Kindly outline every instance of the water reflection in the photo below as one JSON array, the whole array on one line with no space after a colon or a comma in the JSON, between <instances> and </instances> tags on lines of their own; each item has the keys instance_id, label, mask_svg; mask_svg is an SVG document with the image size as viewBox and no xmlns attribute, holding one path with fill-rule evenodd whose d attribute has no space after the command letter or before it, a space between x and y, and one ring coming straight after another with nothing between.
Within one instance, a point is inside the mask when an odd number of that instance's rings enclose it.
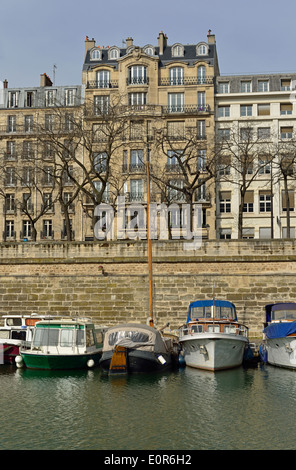
<instances>
[{"instance_id":1,"label":"water reflection","mask_svg":"<svg viewBox=\"0 0 296 470\"><path fill-rule=\"evenodd\" d=\"M294 449L296 434L292 410L296 404L296 372L268 366L249 369L240 368L216 373L185 368L173 373L116 377L109 377L97 369L89 371L36 371L25 369L16 369L11 366L0 366L0 408L2 428L6 430L0 437L0 449L59 449L152 450L235 449Z\"/></svg>"}]
</instances>

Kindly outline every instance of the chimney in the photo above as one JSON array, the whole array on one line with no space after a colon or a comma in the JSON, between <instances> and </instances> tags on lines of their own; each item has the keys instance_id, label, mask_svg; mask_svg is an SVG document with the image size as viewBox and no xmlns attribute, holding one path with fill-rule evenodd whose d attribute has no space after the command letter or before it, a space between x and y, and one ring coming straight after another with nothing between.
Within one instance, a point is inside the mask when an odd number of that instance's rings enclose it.
<instances>
[{"instance_id":1,"label":"chimney","mask_svg":"<svg viewBox=\"0 0 296 470\"><path fill-rule=\"evenodd\" d=\"M208 33L208 44L214 44L216 43L215 39L215 35L213 34L211 34L211 30L209 30Z\"/></svg>"},{"instance_id":2,"label":"chimney","mask_svg":"<svg viewBox=\"0 0 296 470\"><path fill-rule=\"evenodd\" d=\"M52 82L48 75L45 73L40 75L40 87L52 86Z\"/></svg>"},{"instance_id":3,"label":"chimney","mask_svg":"<svg viewBox=\"0 0 296 470\"><path fill-rule=\"evenodd\" d=\"M88 50L93 48L94 46L95 48L95 42L94 38L90 39L88 38L90 37L86 36L85 45L85 57Z\"/></svg>"},{"instance_id":4,"label":"chimney","mask_svg":"<svg viewBox=\"0 0 296 470\"><path fill-rule=\"evenodd\" d=\"M159 55L162 55L167 45L167 35L165 34L161 31L158 37Z\"/></svg>"},{"instance_id":5,"label":"chimney","mask_svg":"<svg viewBox=\"0 0 296 470\"><path fill-rule=\"evenodd\" d=\"M128 48L133 45L133 39L130 37L126 39L126 48Z\"/></svg>"},{"instance_id":6,"label":"chimney","mask_svg":"<svg viewBox=\"0 0 296 470\"><path fill-rule=\"evenodd\" d=\"M8 81L5 79L3 82L3 88L6 88L4 89L8 88Z\"/></svg>"}]
</instances>

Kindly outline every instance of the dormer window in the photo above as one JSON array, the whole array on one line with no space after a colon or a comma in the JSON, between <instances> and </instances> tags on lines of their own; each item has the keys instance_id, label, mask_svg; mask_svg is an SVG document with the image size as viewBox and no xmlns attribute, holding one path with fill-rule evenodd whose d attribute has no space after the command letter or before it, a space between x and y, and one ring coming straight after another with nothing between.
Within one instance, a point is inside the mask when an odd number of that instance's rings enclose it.
<instances>
[{"instance_id":1,"label":"dormer window","mask_svg":"<svg viewBox=\"0 0 296 470\"><path fill-rule=\"evenodd\" d=\"M207 55L208 53L208 46L205 44L201 44L197 46L197 55Z\"/></svg>"},{"instance_id":2,"label":"dormer window","mask_svg":"<svg viewBox=\"0 0 296 470\"><path fill-rule=\"evenodd\" d=\"M117 47L113 47L109 49L108 54L108 59L110 60L114 59L118 59L120 55L119 53L119 49Z\"/></svg>"},{"instance_id":3,"label":"dormer window","mask_svg":"<svg viewBox=\"0 0 296 470\"><path fill-rule=\"evenodd\" d=\"M91 60L101 60L101 51L99 49L95 49L91 51Z\"/></svg>"},{"instance_id":4,"label":"dormer window","mask_svg":"<svg viewBox=\"0 0 296 470\"><path fill-rule=\"evenodd\" d=\"M172 47L172 56L175 57L180 57L184 56L184 49L183 45L179 44L177 44Z\"/></svg>"},{"instance_id":5,"label":"dormer window","mask_svg":"<svg viewBox=\"0 0 296 470\"><path fill-rule=\"evenodd\" d=\"M144 52L148 55L153 56L155 54L154 47L149 45L150 46L145 46L144 48Z\"/></svg>"}]
</instances>

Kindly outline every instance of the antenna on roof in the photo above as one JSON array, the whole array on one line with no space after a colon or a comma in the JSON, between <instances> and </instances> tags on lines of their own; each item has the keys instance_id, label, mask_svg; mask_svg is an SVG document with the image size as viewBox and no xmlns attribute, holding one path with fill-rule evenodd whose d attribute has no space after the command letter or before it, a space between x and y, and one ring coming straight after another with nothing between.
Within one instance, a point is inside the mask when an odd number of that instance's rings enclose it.
<instances>
[{"instance_id":1,"label":"antenna on roof","mask_svg":"<svg viewBox=\"0 0 296 470\"><path fill-rule=\"evenodd\" d=\"M126 41L124 40L122 40L122 44L123 46L126 45Z\"/></svg>"},{"instance_id":2,"label":"antenna on roof","mask_svg":"<svg viewBox=\"0 0 296 470\"><path fill-rule=\"evenodd\" d=\"M55 86L55 70L57 69L57 65L55 63L53 66L53 83Z\"/></svg>"}]
</instances>

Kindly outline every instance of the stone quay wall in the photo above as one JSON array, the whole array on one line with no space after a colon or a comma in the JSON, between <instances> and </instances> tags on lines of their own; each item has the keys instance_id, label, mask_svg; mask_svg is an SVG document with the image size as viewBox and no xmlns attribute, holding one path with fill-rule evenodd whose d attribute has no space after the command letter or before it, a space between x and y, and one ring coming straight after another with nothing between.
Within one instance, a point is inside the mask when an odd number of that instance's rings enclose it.
<instances>
[{"instance_id":1,"label":"stone quay wall","mask_svg":"<svg viewBox=\"0 0 296 470\"><path fill-rule=\"evenodd\" d=\"M0 315L38 312L57 315L90 317L98 324L109 326L122 322L131 321L146 322L149 315L149 296L147 252L147 241L75 242L0 243ZM296 301L296 240L232 240L204 241L199 249L184 249L184 241L173 241L152 241L153 263L154 311L159 328L169 321L173 330L185 323L188 304L194 300L212 298L214 288L215 298L232 301L236 305L239 320L248 326L250 337L261 338L264 319L264 306L268 303L279 301Z\"/></svg>"}]
</instances>

